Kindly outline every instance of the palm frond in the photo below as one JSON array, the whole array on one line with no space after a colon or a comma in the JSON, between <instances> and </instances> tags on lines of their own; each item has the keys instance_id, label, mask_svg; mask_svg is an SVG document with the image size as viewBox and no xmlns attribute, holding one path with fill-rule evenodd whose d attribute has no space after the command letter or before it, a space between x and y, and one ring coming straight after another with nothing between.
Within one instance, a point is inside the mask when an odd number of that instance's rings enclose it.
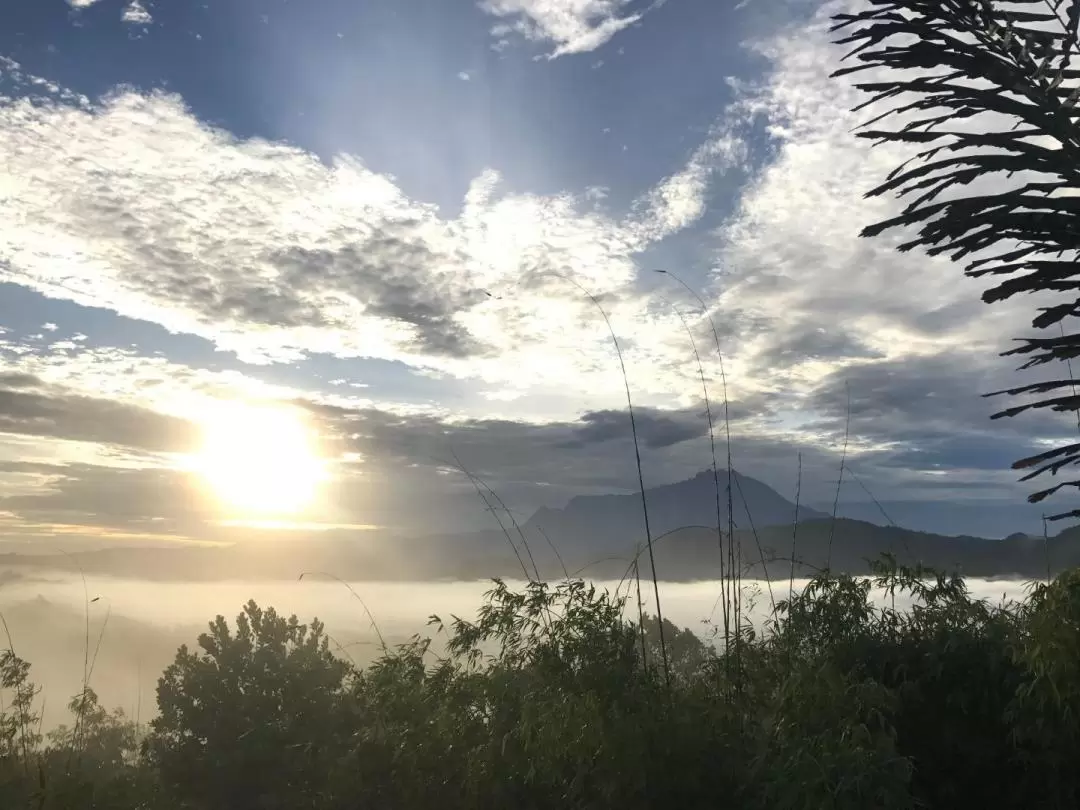
<instances>
[{"instance_id":1,"label":"palm frond","mask_svg":"<svg viewBox=\"0 0 1080 810\"><path fill-rule=\"evenodd\" d=\"M869 238L895 228L910 228L915 236L897 247L902 251L917 249L964 263L966 275L998 280L982 296L990 304L1024 293L1056 291L1069 302L1038 309L1031 325L1040 330L1080 315L1080 129L1080 70L1072 66L1079 52L1080 0L887 0L868 0L864 11L834 15L831 31L848 50L843 60L850 62L832 75L861 77L854 85L869 97L854 109L891 105L861 126L857 136L879 143L927 144L927 148L894 169L867 197L895 194L907 204L897 216L865 227L861 234ZM1004 355L1026 357L1023 369L1080 356L1080 334L1068 334L1051 338L1026 337ZM1080 445L1071 445L1017 462L1015 468L1035 468L1024 480L1080 464ZM1029 410L1080 411L1080 396L1052 396L998 412L994 418L1010 417ZM960 194L970 183L992 175L1015 179L1015 187L995 193ZM1045 395L1074 382L1061 380L995 392L1010 395ZM1028 500L1037 502L1064 488L1080 485L1071 481L1032 494Z\"/></svg>"}]
</instances>

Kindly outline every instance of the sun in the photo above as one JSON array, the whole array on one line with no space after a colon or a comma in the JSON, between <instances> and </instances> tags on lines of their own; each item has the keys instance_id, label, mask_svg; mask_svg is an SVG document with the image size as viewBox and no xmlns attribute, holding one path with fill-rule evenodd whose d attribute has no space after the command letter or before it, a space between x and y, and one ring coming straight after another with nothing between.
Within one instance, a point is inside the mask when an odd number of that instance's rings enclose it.
<instances>
[{"instance_id":1,"label":"sun","mask_svg":"<svg viewBox=\"0 0 1080 810\"><path fill-rule=\"evenodd\" d=\"M291 408L230 403L220 405L203 420L203 444L195 459L195 466L217 496L231 512L247 516L262 516L295 514L311 504L325 475L325 466L315 449L312 433L297 411Z\"/></svg>"}]
</instances>

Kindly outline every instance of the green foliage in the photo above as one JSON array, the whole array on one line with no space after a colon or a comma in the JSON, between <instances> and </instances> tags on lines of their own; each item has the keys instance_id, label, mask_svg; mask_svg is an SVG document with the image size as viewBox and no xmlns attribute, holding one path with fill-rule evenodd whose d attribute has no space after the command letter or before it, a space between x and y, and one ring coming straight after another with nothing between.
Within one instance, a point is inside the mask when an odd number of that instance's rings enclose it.
<instances>
[{"instance_id":1,"label":"green foliage","mask_svg":"<svg viewBox=\"0 0 1080 810\"><path fill-rule=\"evenodd\" d=\"M308 626L249 602L237 618L235 635L221 615L198 640L201 653L182 647L158 683L158 717L153 720L145 749L165 785L175 796L204 808L292 808L315 805L322 790L326 764L338 756L346 664L331 655L322 625L317 621Z\"/></svg>"},{"instance_id":2,"label":"green foliage","mask_svg":"<svg viewBox=\"0 0 1080 810\"><path fill-rule=\"evenodd\" d=\"M903 568L884 557L869 580L825 573L777 607L768 624L727 650L712 648L690 631L665 625L672 686L662 674L658 621L647 616L641 657L641 628L626 620L623 602L582 582L531 583L519 592L496 580L474 620L432 618L433 639L413 637L361 671L333 656L320 623L305 625L249 602L232 627L219 616L195 651L182 647L158 684L159 713L144 740L121 711L106 712L90 688L68 705L76 721L39 738L29 666L10 653L3 662L5 755L0 764L2 807L196 810L284 808L581 808L828 808L1077 807L1080 783L1074 764L1080 754L1080 570L1033 588L1027 600L994 605L972 598L963 579L920 568Z\"/></svg>"}]
</instances>

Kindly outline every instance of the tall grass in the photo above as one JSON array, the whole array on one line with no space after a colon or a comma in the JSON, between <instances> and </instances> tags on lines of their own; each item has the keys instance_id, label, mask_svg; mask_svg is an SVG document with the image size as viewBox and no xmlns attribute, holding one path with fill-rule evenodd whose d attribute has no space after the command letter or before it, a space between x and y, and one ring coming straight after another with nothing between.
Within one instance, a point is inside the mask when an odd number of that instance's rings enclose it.
<instances>
[{"instance_id":1,"label":"tall grass","mask_svg":"<svg viewBox=\"0 0 1080 810\"><path fill-rule=\"evenodd\" d=\"M794 594L793 586L797 551L797 542L802 484L802 453L799 451L797 461L797 473L795 499L795 506L792 530L792 539L789 582L789 600Z\"/></svg>"},{"instance_id":2,"label":"tall grass","mask_svg":"<svg viewBox=\"0 0 1080 810\"><path fill-rule=\"evenodd\" d=\"M701 295L676 274L670 270L658 269L657 273L671 278L696 300L709 325L717 355L723 392L727 471L728 478L726 487L728 538L728 554L727 569L730 579L728 583L729 595L724 598L725 605L730 602L734 633L732 637L737 648L743 633L742 588L743 562L740 537L735 533L733 482L737 488L749 521L765 579L768 584L770 599L775 607L775 600L768 576L765 555L747 502L738 480L732 460L730 402L724 358L718 329L709 309ZM695 355L698 360L700 374L704 377L700 361L700 356L695 347ZM714 484L719 498L719 478L714 476ZM721 590L725 588L725 579L721 577ZM735 660L740 660L736 651Z\"/></svg>"},{"instance_id":3,"label":"tall grass","mask_svg":"<svg viewBox=\"0 0 1080 810\"><path fill-rule=\"evenodd\" d=\"M521 565L526 580L541 581L541 576L530 546L524 533L510 509L506 505L496 491L481 478L470 471L460 460L456 453L452 451L455 462L454 466L468 478L475 488L478 495L484 503L486 508L494 517ZM504 513L510 521L516 532L533 568L533 575L530 575L507 528L498 514L496 507Z\"/></svg>"},{"instance_id":4,"label":"tall grass","mask_svg":"<svg viewBox=\"0 0 1080 810\"><path fill-rule=\"evenodd\" d=\"M314 571L310 572L302 572L296 581L301 582L308 578L316 576L323 577L334 581L346 588L351 596L360 604L361 608L369 622L372 629L375 633L382 651L386 652L390 649L382 633L375 617L364 600L352 585L337 575L323 571Z\"/></svg>"},{"instance_id":5,"label":"tall grass","mask_svg":"<svg viewBox=\"0 0 1080 810\"><path fill-rule=\"evenodd\" d=\"M839 499L844 476L850 433L851 407L850 386L845 382L845 388L847 396L847 400L844 441L840 464L839 473L832 512L826 562L826 568L831 568L832 551L838 512Z\"/></svg>"},{"instance_id":6,"label":"tall grass","mask_svg":"<svg viewBox=\"0 0 1080 810\"><path fill-rule=\"evenodd\" d=\"M688 336L696 364L702 388L710 444L711 466L714 488L716 517L717 521L718 549L720 553L720 578L722 591L726 580L726 570L724 556L723 525L714 422L707 383L703 365L697 343L692 331L682 312L676 305L672 304L672 308L678 317ZM725 646L730 643L730 612L729 601L725 596L722 611L724 639Z\"/></svg>"},{"instance_id":7,"label":"tall grass","mask_svg":"<svg viewBox=\"0 0 1080 810\"><path fill-rule=\"evenodd\" d=\"M649 555L656 608L659 625L659 635L665 682L670 686L671 677L662 612L652 534L650 525L638 434L629 381L624 356L615 331L607 312L594 294L574 279L554 271L547 272L573 285L585 295L600 313L608 329L618 360L626 396L642 507L646 542ZM640 590L640 573L636 571L637 588L639 605L641 601ZM641 653L645 654L644 645Z\"/></svg>"}]
</instances>

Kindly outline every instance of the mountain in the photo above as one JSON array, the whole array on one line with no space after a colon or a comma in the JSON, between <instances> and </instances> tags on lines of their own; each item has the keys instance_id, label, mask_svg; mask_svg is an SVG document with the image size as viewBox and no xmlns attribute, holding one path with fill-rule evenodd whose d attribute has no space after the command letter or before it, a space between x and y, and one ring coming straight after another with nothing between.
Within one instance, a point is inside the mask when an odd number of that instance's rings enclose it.
<instances>
[{"instance_id":1,"label":"mountain","mask_svg":"<svg viewBox=\"0 0 1080 810\"><path fill-rule=\"evenodd\" d=\"M877 503L869 502L840 502L837 512L838 516L885 526L893 523L911 530L952 536L963 535L982 537L1003 538L1016 533L1042 535L1041 515L1045 510L1039 505L1029 504L1023 501L940 501L882 500ZM831 514L831 502L825 509Z\"/></svg>"},{"instance_id":2,"label":"mountain","mask_svg":"<svg viewBox=\"0 0 1080 810\"><path fill-rule=\"evenodd\" d=\"M587 544L573 545L524 525L519 532L509 525L506 535L498 531L420 538L392 538L366 543L312 539L301 542L264 541L214 548L113 548L64 556L0 554L0 572L13 581L17 574L33 578L46 569L156 581L295 580L303 572L331 572L334 576L355 581L418 581L522 578L524 569L551 581L567 575L614 581L627 576L635 550L632 543L605 552ZM847 519L813 518L799 523L797 533L791 525L761 526L736 532L745 578L783 579L810 576L830 563L833 570L856 574L869 573L869 561L891 552L902 565L916 562L981 578L1039 579L1080 563L1080 527L1069 528L1048 539L1018 534L1002 540L923 533ZM722 571L717 529L691 525L657 537L653 545L658 577L664 581L714 581ZM652 575L647 556L641 553L641 576Z\"/></svg>"},{"instance_id":3,"label":"mountain","mask_svg":"<svg viewBox=\"0 0 1080 810\"><path fill-rule=\"evenodd\" d=\"M797 577L808 577L825 568L857 575L870 573L870 562L888 552L902 565L921 563L941 571L957 571L966 576L984 578L1039 579L1080 564L1080 528L1073 527L1047 539L1017 533L1001 541L968 536L949 536L874 525L868 522L839 518L810 520L799 524L797 533L790 527L763 527L756 532L742 531L736 534L746 578L786 579L793 574ZM720 559L715 532L692 527L677 531L654 546L660 577L678 580L711 579L720 575Z\"/></svg>"},{"instance_id":4,"label":"mountain","mask_svg":"<svg viewBox=\"0 0 1080 810\"><path fill-rule=\"evenodd\" d=\"M596 552L613 551L645 540L643 513L640 493L574 497L564 508L540 508L525 524L526 529L537 532L541 530L564 544L585 545ZM713 474L710 469L684 481L646 489L646 495L651 532L654 538L682 527L693 525L717 527L716 488ZM796 516L795 506L761 481L736 473L730 475L734 520L737 528L791 525ZM721 492L720 526L727 527L727 490L730 472L723 470L718 475ZM807 507L799 507L798 521L825 518L826 514Z\"/></svg>"},{"instance_id":5,"label":"mountain","mask_svg":"<svg viewBox=\"0 0 1080 810\"><path fill-rule=\"evenodd\" d=\"M508 515L500 515L505 529L422 537L375 536L326 538L317 534L294 540L265 539L210 548L112 548L70 555L0 554L0 585L9 571L53 569L150 580L294 580L303 572L331 572L338 577L356 580L468 580L535 575L551 580L567 575L616 580L626 575L636 550L642 548L645 538L639 493L575 497L562 509L541 508L519 528ZM801 507L795 523L795 506L762 482L736 473L731 478L737 544L746 578L807 576L824 567L855 574L868 573L869 561L889 552L904 564L918 562L975 577L1038 578L1080 563L1080 527L1071 527L1048 539L1017 531L1000 541L917 531L842 517L835 520L821 511ZM721 556L713 475L709 470L689 479L646 491L658 577L670 581L711 580L721 575ZM721 526L727 529L726 490L729 475L721 473ZM648 555L642 557L641 574L650 575Z\"/></svg>"},{"instance_id":6,"label":"mountain","mask_svg":"<svg viewBox=\"0 0 1080 810\"><path fill-rule=\"evenodd\" d=\"M392 538L363 544L315 539L290 543L270 541L215 548L115 548L69 555L0 554L0 570L34 577L34 568L157 581L294 580L303 572L329 572L340 578L371 581L478 580L492 577L521 578L524 570L550 580L579 575L604 581L626 576L635 550L632 543L605 552L586 544L572 545L524 526L519 533L509 526L506 535L498 531L424 538ZM800 522L796 534L791 526L764 526L735 533L746 578L808 577L831 562L832 569L859 575L869 572L869 562L887 551L903 564L919 562L944 570L957 570L968 576L1034 579L1080 564L1080 526L1046 539L1018 534L1002 540L936 535L845 519L816 518ZM670 581L715 580L721 573L719 539L715 528L690 526L657 537L654 546L658 577ZM642 575L651 575L647 556L642 555Z\"/></svg>"}]
</instances>

